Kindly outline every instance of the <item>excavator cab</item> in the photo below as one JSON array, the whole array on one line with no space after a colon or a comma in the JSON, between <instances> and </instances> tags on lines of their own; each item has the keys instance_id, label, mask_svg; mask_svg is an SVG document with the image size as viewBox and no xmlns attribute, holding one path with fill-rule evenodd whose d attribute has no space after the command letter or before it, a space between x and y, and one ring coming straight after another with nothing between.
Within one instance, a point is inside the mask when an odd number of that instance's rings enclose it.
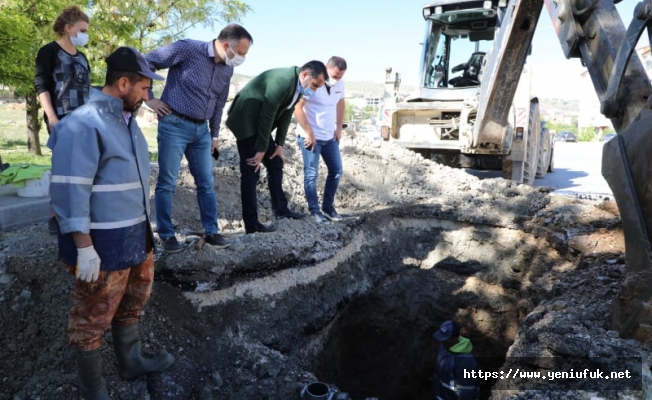
<instances>
[{"instance_id":1,"label":"excavator cab","mask_svg":"<svg viewBox=\"0 0 652 400\"><path fill-rule=\"evenodd\" d=\"M459 1L455 3L445 0L424 5L424 18L428 21L423 49L421 74L422 80L422 88L431 89L441 89L475 87L480 85L480 78L484 57L492 45L496 28L499 24L499 17L495 7L486 9L483 3L479 3L481 7L471 8L462 8Z\"/></svg>"}]
</instances>

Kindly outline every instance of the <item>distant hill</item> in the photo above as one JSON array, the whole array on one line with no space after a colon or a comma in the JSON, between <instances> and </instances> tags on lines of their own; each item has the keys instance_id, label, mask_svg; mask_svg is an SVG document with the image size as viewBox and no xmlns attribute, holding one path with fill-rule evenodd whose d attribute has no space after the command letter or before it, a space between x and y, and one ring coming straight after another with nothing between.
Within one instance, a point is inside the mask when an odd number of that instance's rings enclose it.
<instances>
[{"instance_id":1,"label":"distant hill","mask_svg":"<svg viewBox=\"0 0 652 400\"><path fill-rule=\"evenodd\" d=\"M573 100L550 98L539 98L540 105L542 110L559 110L563 112L568 115L579 115L579 100Z\"/></svg>"},{"instance_id":2,"label":"distant hill","mask_svg":"<svg viewBox=\"0 0 652 400\"><path fill-rule=\"evenodd\" d=\"M346 80L346 91L349 95L356 94L363 95L367 97L383 97L383 84L367 81L352 81Z\"/></svg>"},{"instance_id":3,"label":"distant hill","mask_svg":"<svg viewBox=\"0 0 652 400\"><path fill-rule=\"evenodd\" d=\"M355 94L368 97L382 97L384 89L383 84L367 81L350 81L346 80L346 90L348 94ZM254 77L234 73L232 80L232 82L237 84L246 83ZM400 89L401 93L409 93L414 90L414 86L402 85Z\"/></svg>"}]
</instances>

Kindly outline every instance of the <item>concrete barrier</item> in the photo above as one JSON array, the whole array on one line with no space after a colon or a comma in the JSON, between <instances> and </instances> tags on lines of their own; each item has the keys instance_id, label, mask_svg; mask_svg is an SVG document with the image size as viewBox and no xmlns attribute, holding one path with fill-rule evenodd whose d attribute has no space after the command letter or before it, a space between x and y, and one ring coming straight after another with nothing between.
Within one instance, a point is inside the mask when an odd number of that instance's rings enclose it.
<instances>
[{"instance_id":1,"label":"concrete barrier","mask_svg":"<svg viewBox=\"0 0 652 400\"><path fill-rule=\"evenodd\" d=\"M10 184L0 186L0 232L5 232L35 223L41 223L47 221L50 215L50 197L19 197L17 193L19 189ZM45 225L43 229L48 229Z\"/></svg>"}]
</instances>

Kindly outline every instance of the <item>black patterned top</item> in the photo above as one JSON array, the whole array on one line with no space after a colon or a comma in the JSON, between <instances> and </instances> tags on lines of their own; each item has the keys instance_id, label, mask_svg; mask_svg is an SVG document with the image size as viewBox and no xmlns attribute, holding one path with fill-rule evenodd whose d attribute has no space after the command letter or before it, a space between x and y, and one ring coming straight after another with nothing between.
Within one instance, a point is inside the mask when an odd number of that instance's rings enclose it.
<instances>
[{"instance_id":1,"label":"black patterned top","mask_svg":"<svg viewBox=\"0 0 652 400\"><path fill-rule=\"evenodd\" d=\"M90 86L90 72L89 63L85 55L79 51L73 55L65 51L57 42L53 41L42 47L37 54L36 61L35 88L38 94L49 92L53 107L59 119L63 117L88 101ZM47 124L47 115L45 119Z\"/></svg>"}]
</instances>

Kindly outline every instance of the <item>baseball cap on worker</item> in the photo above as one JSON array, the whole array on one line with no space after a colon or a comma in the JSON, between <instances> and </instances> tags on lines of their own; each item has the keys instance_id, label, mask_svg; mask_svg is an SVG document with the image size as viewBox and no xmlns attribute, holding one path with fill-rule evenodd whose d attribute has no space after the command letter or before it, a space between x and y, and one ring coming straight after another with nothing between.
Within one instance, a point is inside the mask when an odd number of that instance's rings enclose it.
<instances>
[{"instance_id":1,"label":"baseball cap on worker","mask_svg":"<svg viewBox=\"0 0 652 400\"><path fill-rule=\"evenodd\" d=\"M146 59L135 49L131 47L120 47L106 58L107 68L109 71L132 72L136 72L151 79L158 80L163 80L165 79L161 76L152 72Z\"/></svg>"},{"instance_id":2,"label":"baseball cap on worker","mask_svg":"<svg viewBox=\"0 0 652 400\"><path fill-rule=\"evenodd\" d=\"M460 330L460 325L454 321L448 320L443 322L441 326L438 331L433 334L433 338L441 342L443 342L455 336L459 336Z\"/></svg>"}]
</instances>

